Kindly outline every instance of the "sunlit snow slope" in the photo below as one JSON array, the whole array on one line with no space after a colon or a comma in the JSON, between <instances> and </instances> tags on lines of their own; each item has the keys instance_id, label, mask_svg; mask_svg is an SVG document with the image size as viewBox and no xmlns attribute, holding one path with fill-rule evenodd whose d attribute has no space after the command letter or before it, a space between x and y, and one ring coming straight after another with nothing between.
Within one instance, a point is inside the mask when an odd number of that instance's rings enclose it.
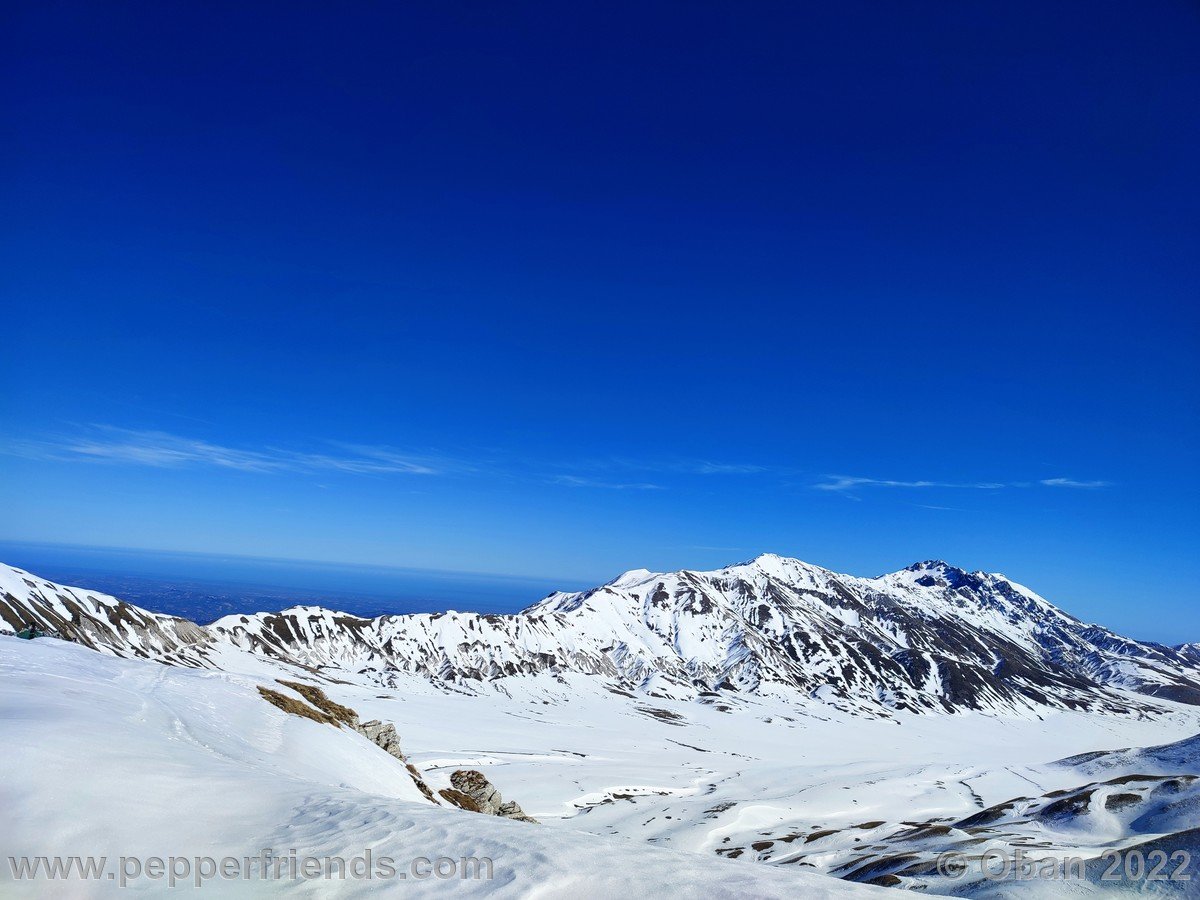
<instances>
[{"instance_id":1,"label":"sunlit snow slope","mask_svg":"<svg viewBox=\"0 0 1200 900\"><path fill-rule=\"evenodd\" d=\"M257 856L262 849L351 859L368 849L406 863L414 857L490 857L495 871L493 880L315 881L293 884L213 880L208 886L224 895L258 896L283 890L302 896L351 896L402 889L405 895L628 896L668 890L681 896L876 896L872 888L856 888L823 876L745 865L734 866L716 857L665 850L568 829L550 829L432 805L416 790L403 764L358 734L289 715L263 702L256 691L257 678L116 659L53 640L27 642L4 636L0 641L0 710L5 750L0 841L6 856L106 855L115 873L119 856ZM0 895L9 896L79 897L113 892L112 881L17 881L0 871ZM163 881L131 880L130 889L163 890Z\"/></svg>"}]
</instances>

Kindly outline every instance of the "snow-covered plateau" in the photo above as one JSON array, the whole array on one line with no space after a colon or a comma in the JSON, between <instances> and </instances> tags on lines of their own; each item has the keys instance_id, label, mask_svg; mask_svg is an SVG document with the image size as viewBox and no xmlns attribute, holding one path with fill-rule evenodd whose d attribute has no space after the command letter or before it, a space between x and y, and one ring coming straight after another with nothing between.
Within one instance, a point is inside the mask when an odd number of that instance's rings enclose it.
<instances>
[{"instance_id":1,"label":"snow-covered plateau","mask_svg":"<svg viewBox=\"0 0 1200 900\"><path fill-rule=\"evenodd\" d=\"M1193 644L1174 648L1134 641L1072 617L1009 579L929 561L876 579L841 575L791 559L770 555L712 572L630 572L590 592L552 595L514 616L446 614L362 618L317 607L229 616L205 627L0 565L0 717L6 761L0 780L0 837L5 857L108 857L108 869L95 878L17 879L11 859L0 860L0 895L86 898L120 889L162 891L164 878L123 878L119 859L257 857L265 847L284 857L390 857L405 878L206 878L205 890L221 896L347 896L402 887L403 894L626 898L634 891L695 897L896 896L904 889L959 896L1106 896L1127 892L1194 897L1200 890L1200 659ZM1105 852L1190 852L1192 880L1102 879ZM987 877L980 867L985 852L1019 850L1035 857L1082 858L1082 874L1064 881ZM490 859L492 878L418 876L412 859ZM938 870L946 854L961 855L964 872ZM12 636L31 626L55 636L28 640Z\"/></svg>"}]
</instances>

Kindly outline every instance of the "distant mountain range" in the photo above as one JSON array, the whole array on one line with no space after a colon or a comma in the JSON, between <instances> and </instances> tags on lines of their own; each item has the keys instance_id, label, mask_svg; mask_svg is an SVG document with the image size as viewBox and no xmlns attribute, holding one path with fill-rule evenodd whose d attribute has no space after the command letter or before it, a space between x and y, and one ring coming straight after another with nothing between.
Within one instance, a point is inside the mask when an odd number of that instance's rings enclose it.
<instances>
[{"instance_id":1,"label":"distant mountain range","mask_svg":"<svg viewBox=\"0 0 1200 900\"><path fill-rule=\"evenodd\" d=\"M277 612L226 616L207 626L148 611L95 591L59 585L13 567L0 567L0 632L14 633L30 625L109 654L194 667L221 668L221 654L232 647L313 669L352 672L385 686L414 673L447 685L478 687L541 673L582 673L602 679L612 690L716 704L737 703L740 696L766 694L866 715L976 711L1033 716L1045 708L1140 714L1160 709L1157 699L1200 705L1200 645L1165 646L1128 639L1097 625L1085 624L1003 575L965 571L940 561L926 561L875 579L843 575L793 559L768 554L715 571L659 573L636 569L585 593L555 593L514 616L455 612L363 618L310 605Z\"/></svg>"},{"instance_id":2,"label":"distant mountain range","mask_svg":"<svg viewBox=\"0 0 1200 900\"><path fill-rule=\"evenodd\" d=\"M1031 884L998 882L983 852L1077 861L1070 896L1195 896L1190 860L1200 858L1200 646L1144 644L1077 620L1010 579L929 560L875 579L842 575L792 559L768 555L711 572L629 572L591 591L552 594L516 615L444 613L365 618L316 606L224 617L207 626L0 565L0 633L41 632L67 640L0 638L0 714L17 778L4 786L12 852L120 855L168 846L218 848L297 847L312 855L401 844L432 854L471 852L511 867L516 892L646 893L667 882L683 896L879 896L880 886L967 897L1027 896ZM1109 879L1113 851L1170 861L1166 880ZM1065 897L1059 881L1029 896ZM944 870L947 855L963 868Z\"/></svg>"}]
</instances>

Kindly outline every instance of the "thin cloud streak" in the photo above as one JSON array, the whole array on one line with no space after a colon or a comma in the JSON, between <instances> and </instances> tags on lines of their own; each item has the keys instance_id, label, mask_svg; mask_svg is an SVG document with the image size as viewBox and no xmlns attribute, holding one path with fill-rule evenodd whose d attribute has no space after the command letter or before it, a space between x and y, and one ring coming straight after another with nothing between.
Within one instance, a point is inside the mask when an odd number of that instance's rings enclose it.
<instances>
[{"instance_id":1,"label":"thin cloud streak","mask_svg":"<svg viewBox=\"0 0 1200 900\"><path fill-rule=\"evenodd\" d=\"M240 449L157 431L139 431L96 425L94 435L45 441L19 441L6 443L0 450L11 455L58 461L89 461L163 468L212 467L250 473L266 474L329 471L357 474L395 474L434 475L442 473L435 460L405 455L391 448L357 446L354 453L341 454L301 452L270 448L259 450Z\"/></svg>"},{"instance_id":2,"label":"thin cloud streak","mask_svg":"<svg viewBox=\"0 0 1200 900\"><path fill-rule=\"evenodd\" d=\"M998 490L1012 488L1028 488L1032 486L1062 487L1082 489L1097 489L1111 486L1109 481L1083 481L1063 477L1046 479L1031 483L1027 481L1009 482L947 482L928 480L895 480L848 476L827 475L827 481L810 485L813 489L844 494L851 497L857 489L875 488L926 489L930 488L980 490Z\"/></svg>"},{"instance_id":3,"label":"thin cloud streak","mask_svg":"<svg viewBox=\"0 0 1200 900\"><path fill-rule=\"evenodd\" d=\"M622 483L602 481L571 475L559 475L550 479L550 483L572 487L596 488L618 490L665 490L664 486L651 483Z\"/></svg>"},{"instance_id":4,"label":"thin cloud streak","mask_svg":"<svg viewBox=\"0 0 1200 900\"><path fill-rule=\"evenodd\" d=\"M680 464L679 471L702 475L739 474L758 474L770 471L769 467L752 464L723 463L708 461L697 461Z\"/></svg>"},{"instance_id":5,"label":"thin cloud streak","mask_svg":"<svg viewBox=\"0 0 1200 900\"><path fill-rule=\"evenodd\" d=\"M891 480L844 476L826 476L830 481L819 483L812 485L815 489L836 492L853 490L857 488L872 487L906 488L911 489L932 488L979 489L1000 489L1009 485L992 482L961 483L930 481L911 481Z\"/></svg>"},{"instance_id":6,"label":"thin cloud streak","mask_svg":"<svg viewBox=\"0 0 1200 900\"><path fill-rule=\"evenodd\" d=\"M497 462L473 463L451 457L406 453L394 447L327 441L329 452L303 451L275 448L250 449L234 447L159 431L129 429L95 424L81 435L40 440L11 440L0 442L0 453L28 458L66 462L92 462L163 468L207 467L247 473L269 474L330 472L357 475L403 475L430 476L487 474L536 480L565 487L631 491L666 490L666 486L655 482L592 477L584 463L575 464L584 474L560 474L546 477L527 470L523 474ZM808 487L860 501L859 493L871 489L921 490L926 489L978 490L1025 489L1041 487L1093 490L1110 486L1110 481L1055 477L1037 481L983 482L883 479L857 476L827 475L824 480ZM755 464L713 462L709 460L680 460L652 463L617 459L589 466L594 473L614 475L616 469L680 475L745 475L782 471Z\"/></svg>"},{"instance_id":7,"label":"thin cloud streak","mask_svg":"<svg viewBox=\"0 0 1200 900\"><path fill-rule=\"evenodd\" d=\"M1111 482L1101 480L1083 481L1068 478L1060 477L1041 480L1039 484L1052 487L1064 487L1082 489L1096 489L1110 486Z\"/></svg>"},{"instance_id":8,"label":"thin cloud streak","mask_svg":"<svg viewBox=\"0 0 1200 900\"><path fill-rule=\"evenodd\" d=\"M652 481L592 476L615 475L616 470L705 475L744 474L769 471L763 466L705 460L686 460L655 464L616 460L596 464L575 463L576 472L546 477L527 467L507 465L496 461L468 461L462 458L406 453L396 448L337 441L323 441L327 451L234 447L156 430L135 430L95 423L79 434L41 439L0 441L0 453L41 460L102 463L167 469L210 468L257 474L305 473L341 473L359 475L483 476L515 478L568 487L642 491L665 490L665 486Z\"/></svg>"},{"instance_id":9,"label":"thin cloud streak","mask_svg":"<svg viewBox=\"0 0 1200 900\"><path fill-rule=\"evenodd\" d=\"M580 459L575 462L576 467L584 470L613 472L620 471L691 475L744 475L768 473L783 471L772 467L750 463L716 461L708 459L679 459L651 460L614 457L605 459Z\"/></svg>"}]
</instances>

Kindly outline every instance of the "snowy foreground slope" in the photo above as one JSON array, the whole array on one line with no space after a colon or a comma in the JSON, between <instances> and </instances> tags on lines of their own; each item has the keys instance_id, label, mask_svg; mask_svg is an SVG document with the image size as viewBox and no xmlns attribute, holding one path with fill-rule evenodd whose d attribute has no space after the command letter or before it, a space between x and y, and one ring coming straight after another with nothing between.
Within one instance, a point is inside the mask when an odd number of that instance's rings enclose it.
<instances>
[{"instance_id":1,"label":"snowy foreground slope","mask_svg":"<svg viewBox=\"0 0 1200 900\"><path fill-rule=\"evenodd\" d=\"M1195 897L1190 883L1102 883L1093 866L1107 850L1161 845L1175 851L1195 844L1200 720L1193 650L1138 643L1080 622L1004 578L927 562L879 579L855 579L775 556L709 573L629 573L592 592L553 595L518 616L406 616L367 620L314 607L227 618L205 627L0 566L0 632L34 622L79 644L0 637L0 717L9 763L0 777L4 855L246 855L266 847L313 856L347 855L386 846L394 858L488 856L494 860L494 881L406 881L404 891L525 896L616 896L633 890L719 896L851 896L877 885L962 896L1106 896L1123 890ZM278 681L315 686L365 719L394 723L408 761L433 790L431 803L403 763L354 731L289 715L264 701L258 688L292 693ZM1089 859L1087 873L1070 883L1017 884L983 878L977 864L983 851L1018 849ZM478 770L540 826L451 808L439 795L461 769ZM269 885L269 889L324 896L372 889L351 881ZM943 853L963 853L968 871L946 878L935 865ZM260 895L264 885L220 882L215 889ZM0 885L63 897L44 882Z\"/></svg>"},{"instance_id":2,"label":"snowy foreground slope","mask_svg":"<svg viewBox=\"0 0 1200 900\"><path fill-rule=\"evenodd\" d=\"M411 857L491 858L493 879L403 880L224 881L214 877L205 886L226 895L256 896L282 891L302 896L354 896L402 888L405 893L492 895L500 897L628 896L667 888L681 896L886 896L883 890L849 885L824 876L758 866L730 864L716 857L662 850L569 829L549 829L432 805L420 795L402 764L359 735L286 714L260 701L255 678L113 659L59 641L26 642L0 637L0 712L6 748L0 838L6 856L108 855L108 871L120 876L119 857L257 857L263 849L350 860L371 848L374 856L390 855L404 872ZM7 871L0 887L4 896L86 897L114 891L116 879L13 881ZM129 878L129 889L164 890L165 879Z\"/></svg>"}]
</instances>

